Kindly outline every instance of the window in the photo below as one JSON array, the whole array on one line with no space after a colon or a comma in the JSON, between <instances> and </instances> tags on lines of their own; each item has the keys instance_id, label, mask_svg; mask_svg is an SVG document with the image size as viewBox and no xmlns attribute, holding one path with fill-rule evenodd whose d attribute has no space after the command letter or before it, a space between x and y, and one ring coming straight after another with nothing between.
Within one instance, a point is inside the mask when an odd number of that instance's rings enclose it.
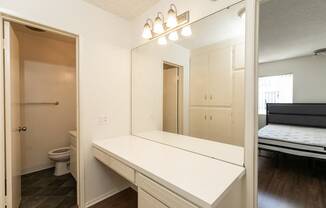
<instances>
[{"instance_id":1,"label":"window","mask_svg":"<svg viewBox=\"0 0 326 208\"><path fill-rule=\"evenodd\" d=\"M264 77L260 77L259 80L258 87L259 85L258 94L258 113L261 114L266 114L266 103L292 103L293 101L293 74L288 74L286 75L270 76Z\"/></svg>"}]
</instances>

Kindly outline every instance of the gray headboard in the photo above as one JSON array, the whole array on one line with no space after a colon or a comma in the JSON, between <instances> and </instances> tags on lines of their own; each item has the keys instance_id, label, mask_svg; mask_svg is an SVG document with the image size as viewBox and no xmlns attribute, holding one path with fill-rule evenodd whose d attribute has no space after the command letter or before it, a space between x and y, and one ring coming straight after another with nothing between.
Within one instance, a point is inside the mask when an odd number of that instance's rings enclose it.
<instances>
[{"instance_id":1,"label":"gray headboard","mask_svg":"<svg viewBox=\"0 0 326 208\"><path fill-rule=\"evenodd\" d=\"M266 107L266 124L280 124L291 125L302 126L313 127L326 128L326 103L298 103L288 104L272 103L268 103Z\"/></svg>"}]
</instances>

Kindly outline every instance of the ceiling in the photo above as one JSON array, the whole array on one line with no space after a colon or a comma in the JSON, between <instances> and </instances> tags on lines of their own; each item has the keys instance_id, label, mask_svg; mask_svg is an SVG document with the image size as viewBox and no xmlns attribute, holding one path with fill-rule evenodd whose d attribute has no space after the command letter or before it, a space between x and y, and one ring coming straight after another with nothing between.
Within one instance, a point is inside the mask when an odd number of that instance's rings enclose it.
<instances>
[{"instance_id":1,"label":"ceiling","mask_svg":"<svg viewBox=\"0 0 326 208\"><path fill-rule=\"evenodd\" d=\"M312 55L314 50L326 47L326 17L325 13L326 9L326 0L271 0L261 5L260 13L259 46L259 58L260 62L267 62L286 59L301 56Z\"/></svg>"},{"instance_id":2,"label":"ceiling","mask_svg":"<svg viewBox=\"0 0 326 208\"><path fill-rule=\"evenodd\" d=\"M121 17L129 20L134 18L142 14L143 13L159 1L160 0L83 0L103 9L111 13Z\"/></svg>"}]
</instances>

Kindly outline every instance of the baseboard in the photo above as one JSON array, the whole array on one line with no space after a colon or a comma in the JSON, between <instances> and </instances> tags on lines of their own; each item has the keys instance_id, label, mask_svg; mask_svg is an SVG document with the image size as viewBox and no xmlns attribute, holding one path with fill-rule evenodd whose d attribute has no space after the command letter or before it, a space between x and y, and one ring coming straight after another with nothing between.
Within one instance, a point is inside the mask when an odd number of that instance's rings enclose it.
<instances>
[{"instance_id":1,"label":"baseboard","mask_svg":"<svg viewBox=\"0 0 326 208\"><path fill-rule=\"evenodd\" d=\"M119 188L116 188L116 189L109 192L101 195L85 203L85 207L88 208L108 198L130 187L127 185L125 185Z\"/></svg>"},{"instance_id":2,"label":"baseboard","mask_svg":"<svg viewBox=\"0 0 326 208\"><path fill-rule=\"evenodd\" d=\"M33 168L22 170L22 175L24 175L36 172L47 169L54 167L54 165L52 164L48 165L40 166L39 167Z\"/></svg>"}]
</instances>

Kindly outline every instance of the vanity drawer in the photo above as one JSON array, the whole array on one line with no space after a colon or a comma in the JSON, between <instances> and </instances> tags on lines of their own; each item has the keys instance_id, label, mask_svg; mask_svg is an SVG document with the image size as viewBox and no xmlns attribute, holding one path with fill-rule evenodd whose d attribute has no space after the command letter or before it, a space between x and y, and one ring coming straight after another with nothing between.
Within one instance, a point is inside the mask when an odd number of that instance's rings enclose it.
<instances>
[{"instance_id":1,"label":"vanity drawer","mask_svg":"<svg viewBox=\"0 0 326 208\"><path fill-rule=\"evenodd\" d=\"M105 153L101 151L96 148L93 148L94 156L100 161L109 167L123 177L133 183L135 183L135 170L129 167L123 163L117 160Z\"/></svg>"},{"instance_id":2,"label":"vanity drawer","mask_svg":"<svg viewBox=\"0 0 326 208\"><path fill-rule=\"evenodd\" d=\"M158 200L153 197L140 188L138 190L138 208L168 208L167 206L162 203Z\"/></svg>"},{"instance_id":3,"label":"vanity drawer","mask_svg":"<svg viewBox=\"0 0 326 208\"><path fill-rule=\"evenodd\" d=\"M167 189L143 175L138 173L136 175L136 183L139 188L144 190L170 208L198 208L198 207L184 199Z\"/></svg>"}]
</instances>

